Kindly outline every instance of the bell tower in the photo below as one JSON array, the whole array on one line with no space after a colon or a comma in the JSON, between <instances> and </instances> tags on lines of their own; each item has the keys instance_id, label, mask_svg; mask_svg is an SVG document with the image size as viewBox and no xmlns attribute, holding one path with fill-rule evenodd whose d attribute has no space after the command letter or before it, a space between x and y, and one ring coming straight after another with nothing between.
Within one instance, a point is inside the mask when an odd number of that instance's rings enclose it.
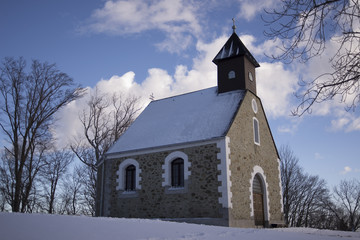
<instances>
[{"instance_id":1,"label":"bell tower","mask_svg":"<svg viewBox=\"0 0 360 240\"><path fill-rule=\"evenodd\" d=\"M238 36L235 31L236 27L234 22L233 27L233 33L225 44L213 60L213 62L217 65L218 73L218 93L221 93L236 90L249 90L256 94L256 81L255 68L259 67L259 64L252 55L242 42Z\"/></svg>"}]
</instances>

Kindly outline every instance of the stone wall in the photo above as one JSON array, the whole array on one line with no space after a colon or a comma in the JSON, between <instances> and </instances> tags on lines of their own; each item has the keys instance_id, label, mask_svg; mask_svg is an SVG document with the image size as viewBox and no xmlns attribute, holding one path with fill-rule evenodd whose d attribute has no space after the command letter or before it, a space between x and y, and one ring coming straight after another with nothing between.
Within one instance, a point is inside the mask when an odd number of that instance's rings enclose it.
<instances>
[{"instance_id":1,"label":"stone wall","mask_svg":"<svg viewBox=\"0 0 360 240\"><path fill-rule=\"evenodd\" d=\"M110 159L106 160L109 169L106 184L107 187L110 191L108 202L108 216L116 217L137 218L222 218L223 214L219 200L220 194L218 191L219 182L217 178L218 173L217 166L220 163L216 156L219 151L215 143L205 145L146 154L130 156L117 159ZM173 190L169 189L169 186L162 187L164 169L163 171L162 166L166 157L174 151L180 151L186 154L190 163L190 175L183 189ZM129 158L135 159L138 162L141 169L140 178L141 189L136 190L136 193L127 193L122 191L116 190L117 180L117 173L120 163Z\"/></svg>"},{"instance_id":2,"label":"stone wall","mask_svg":"<svg viewBox=\"0 0 360 240\"><path fill-rule=\"evenodd\" d=\"M252 202L251 197L251 184L254 170L254 166L258 166L262 168L268 185L267 189L269 214L268 219L270 223L282 222L283 217L281 201L281 191L279 183L279 170L277 150L268 127L267 121L260 101L255 95L248 91L245 96L235 119L227 135L230 139L230 160L232 203L233 208L230 211L230 226L253 227L254 225L253 216L251 206ZM259 121L260 145L254 144L253 121L254 116ZM255 99L259 110L255 114L252 109L252 99Z\"/></svg>"}]
</instances>

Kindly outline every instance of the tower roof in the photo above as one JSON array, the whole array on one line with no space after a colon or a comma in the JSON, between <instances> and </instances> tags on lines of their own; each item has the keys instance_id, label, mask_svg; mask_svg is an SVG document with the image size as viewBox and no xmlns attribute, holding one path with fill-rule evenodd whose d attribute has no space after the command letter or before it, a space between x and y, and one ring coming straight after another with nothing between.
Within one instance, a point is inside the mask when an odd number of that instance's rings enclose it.
<instances>
[{"instance_id":1,"label":"tower roof","mask_svg":"<svg viewBox=\"0 0 360 240\"><path fill-rule=\"evenodd\" d=\"M233 33L225 44L213 60L213 61L216 65L220 61L226 59L228 59L240 56L245 56L255 67L259 67L260 65L259 64L242 42L238 36L234 31Z\"/></svg>"}]
</instances>

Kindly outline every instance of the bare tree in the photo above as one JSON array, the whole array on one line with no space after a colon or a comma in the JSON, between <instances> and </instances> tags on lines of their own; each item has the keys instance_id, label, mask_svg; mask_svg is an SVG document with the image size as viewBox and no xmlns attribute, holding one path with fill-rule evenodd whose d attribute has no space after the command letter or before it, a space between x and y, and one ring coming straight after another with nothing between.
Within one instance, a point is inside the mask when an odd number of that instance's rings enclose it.
<instances>
[{"instance_id":1,"label":"bare tree","mask_svg":"<svg viewBox=\"0 0 360 240\"><path fill-rule=\"evenodd\" d=\"M284 216L285 218L286 224L289 224L291 210L292 204L296 199L296 192L298 192L299 178L300 173L301 175L301 169L298 164L298 159L290 148L291 147L287 146L282 146L279 150L280 157L281 161L281 176L283 195Z\"/></svg>"},{"instance_id":2,"label":"bare tree","mask_svg":"<svg viewBox=\"0 0 360 240\"><path fill-rule=\"evenodd\" d=\"M90 100L86 109L83 110L82 115L79 116L84 132L84 136L75 140L74 144L71 145L71 148L81 162L92 168L96 171L95 165L96 163L122 133L128 128L135 118L136 115L139 110L137 107L138 98L132 97L124 99L120 94L113 94L110 98L105 94L100 93L96 90L95 94L91 96Z\"/></svg>"},{"instance_id":3,"label":"bare tree","mask_svg":"<svg viewBox=\"0 0 360 240\"><path fill-rule=\"evenodd\" d=\"M91 212L93 216L95 213L96 187L96 181L97 169L96 164L110 147L130 125L134 120L139 109L137 108L138 98L130 97L125 99L119 94L114 94L111 96L101 93L96 90L94 95L91 96L87 106L79 117L82 124L84 135L79 138L77 138L71 146L71 148L79 160L89 168L86 172L87 174L87 178L84 182L86 186L85 198L87 199L87 203L91 206Z\"/></svg>"},{"instance_id":4,"label":"bare tree","mask_svg":"<svg viewBox=\"0 0 360 240\"><path fill-rule=\"evenodd\" d=\"M291 218L291 226L302 227L313 227L318 228L319 222L312 220L317 217L317 213L323 209L323 200L329 198L329 192L326 186L326 182L322 179L317 176L312 176L307 174L303 174L300 178L301 183L297 193L296 192L297 199L294 201Z\"/></svg>"},{"instance_id":5,"label":"bare tree","mask_svg":"<svg viewBox=\"0 0 360 240\"><path fill-rule=\"evenodd\" d=\"M16 60L12 58L5 58L0 68L0 126L8 142L5 150L9 157L11 164L7 164L9 176L13 177L10 193L11 208L13 212L25 211L29 203L28 201L34 182L36 176L42 164L42 155L51 139L49 128L54 121L53 115L65 105L81 96L83 91L79 88L73 88L73 80L66 74L58 70L54 64L42 63L36 60L32 61L30 72L26 73L26 64L24 59L20 58Z\"/></svg>"},{"instance_id":6,"label":"bare tree","mask_svg":"<svg viewBox=\"0 0 360 240\"><path fill-rule=\"evenodd\" d=\"M82 167L76 166L71 175L68 176L63 183L62 190L60 196L60 204L58 212L61 214L65 214L74 215L84 213L83 208L83 187L84 189L83 183L85 176L86 178L86 174L83 170L87 167Z\"/></svg>"},{"instance_id":7,"label":"bare tree","mask_svg":"<svg viewBox=\"0 0 360 240\"><path fill-rule=\"evenodd\" d=\"M88 215L95 216L95 210L96 212L95 206L96 194L97 174L98 173L91 168L85 165L83 165L82 170L83 168L84 177L83 177L81 182L83 186L82 191L83 200L82 202L83 208L82 210L83 214Z\"/></svg>"},{"instance_id":8,"label":"bare tree","mask_svg":"<svg viewBox=\"0 0 360 240\"><path fill-rule=\"evenodd\" d=\"M270 10L266 10L266 15L263 17L270 29L264 33L270 38L282 40L281 54L271 56L272 58L289 62L296 60L305 62L314 57L321 55L331 42L338 42L338 48L336 52L328 61L331 63L332 71L322 73L321 75L309 81L305 80L301 85L306 88L298 96L301 100L300 104L293 112L294 115L301 115L305 112L310 112L311 108L313 104L333 99L337 95L341 96L341 101L345 102L350 102L349 109L354 109L360 101L360 85L359 81L360 71L360 26L359 28L360 6L358 0L326 0L322 1L304 0L282 0L282 3L276 9Z\"/></svg>"},{"instance_id":9,"label":"bare tree","mask_svg":"<svg viewBox=\"0 0 360 240\"><path fill-rule=\"evenodd\" d=\"M358 230L360 227L360 181L355 179L350 180L344 180L340 182L339 186L335 187L333 193L333 197L336 204L328 203L327 207L334 213L337 219L338 225L337 227L339 230L354 231Z\"/></svg>"},{"instance_id":10,"label":"bare tree","mask_svg":"<svg viewBox=\"0 0 360 240\"><path fill-rule=\"evenodd\" d=\"M9 171L10 170L15 168L13 166L14 164L9 157L9 153L8 155L4 150L1 155L0 168L0 190L1 198L2 198L4 202L2 203L3 207L2 207L5 211L5 209L9 210L8 207L9 205L10 207L13 200L14 193L13 195L14 178L15 180L13 172Z\"/></svg>"},{"instance_id":11,"label":"bare tree","mask_svg":"<svg viewBox=\"0 0 360 240\"><path fill-rule=\"evenodd\" d=\"M317 215L315 214L322 210L324 199L328 199L329 196L325 181L316 176L312 176L304 173L302 168L298 164L298 159L290 148L289 146L282 146L279 150L281 161L281 172L283 196L284 215L286 223L290 226L297 227L303 226L306 227L318 227L318 222L313 220Z\"/></svg>"},{"instance_id":12,"label":"bare tree","mask_svg":"<svg viewBox=\"0 0 360 240\"><path fill-rule=\"evenodd\" d=\"M40 173L44 191L42 195L45 203L42 205L42 209L44 209L50 214L54 213L56 196L57 191L59 183L63 177L67 172L69 166L73 160L73 153L66 149L58 150L54 149L47 153L44 161L46 165L42 168Z\"/></svg>"}]
</instances>

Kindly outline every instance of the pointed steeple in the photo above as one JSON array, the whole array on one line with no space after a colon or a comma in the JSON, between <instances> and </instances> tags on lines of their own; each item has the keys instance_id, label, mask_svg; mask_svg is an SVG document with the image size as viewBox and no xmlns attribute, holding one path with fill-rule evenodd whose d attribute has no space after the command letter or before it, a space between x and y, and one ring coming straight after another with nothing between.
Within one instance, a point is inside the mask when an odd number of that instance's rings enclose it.
<instances>
[{"instance_id":1,"label":"pointed steeple","mask_svg":"<svg viewBox=\"0 0 360 240\"><path fill-rule=\"evenodd\" d=\"M213 60L214 63L216 64L220 61L228 58L244 56L248 58L248 59L255 67L259 67L260 65L259 64L242 42L236 33L237 32L233 32L233 33L225 44Z\"/></svg>"},{"instance_id":2,"label":"pointed steeple","mask_svg":"<svg viewBox=\"0 0 360 240\"><path fill-rule=\"evenodd\" d=\"M225 44L220 50L213 60L213 62L217 65L218 69L218 91L219 93L231 91L240 89L243 90L249 90L256 94L256 85L255 68L259 67L259 64L242 42L238 36L235 31L236 28L234 18L233 21L233 32L232 34Z\"/></svg>"}]
</instances>

